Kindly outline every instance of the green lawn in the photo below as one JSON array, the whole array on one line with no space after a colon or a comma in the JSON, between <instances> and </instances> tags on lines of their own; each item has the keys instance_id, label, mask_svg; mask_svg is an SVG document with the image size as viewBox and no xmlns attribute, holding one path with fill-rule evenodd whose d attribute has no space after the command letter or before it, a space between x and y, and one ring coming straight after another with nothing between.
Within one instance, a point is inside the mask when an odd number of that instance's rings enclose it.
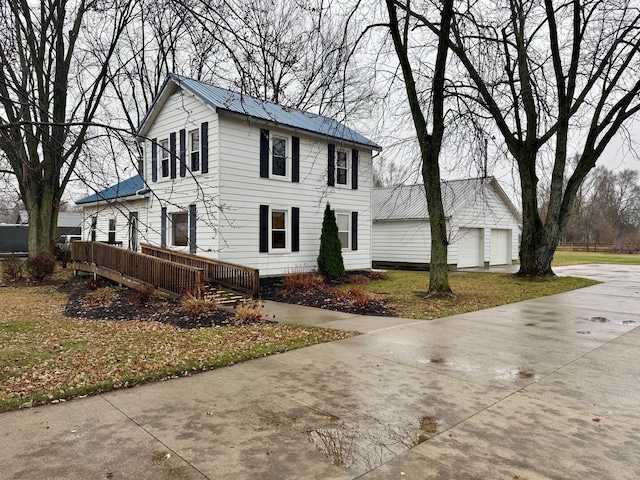
<instances>
[{"instance_id":1,"label":"green lawn","mask_svg":"<svg viewBox=\"0 0 640 480\"><path fill-rule=\"evenodd\" d=\"M633 265L640 265L640 255L624 254L617 254L594 252L557 251L554 256L552 266L561 266L594 263L618 264Z\"/></svg>"},{"instance_id":2,"label":"green lawn","mask_svg":"<svg viewBox=\"0 0 640 480\"><path fill-rule=\"evenodd\" d=\"M352 336L350 332L275 324L185 329L149 320L131 321L99 321L65 317L62 313L69 296L62 287L69 281L67 272L58 273L48 285L20 285L0 288L0 303L3 307L0 316L0 411L14 409L24 404L37 404L124 387L151 381L185 375L275 353ZM403 317L429 319L482 309L588 286L598 282L568 276L544 279L527 279L505 274L481 273L459 273L449 276L456 298L424 300L428 285L428 272L389 271L387 280L375 281L361 286L372 296L384 300Z\"/></svg>"},{"instance_id":3,"label":"green lawn","mask_svg":"<svg viewBox=\"0 0 640 480\"><path fill-rule=\"evenodd\" d=\"M399 315L407 318L430 319L468 312L553 294L593 285L599 282L582 278L568 277L556 277L540 279L521 278L509 274L478 272L480 273L456 273L449 276L451 286L457 297L452 298L424 300L428 288L428 272L402 271L388 271L388 280L371 282L362 286L374 297L383 300L395 308Z\"/></svg>"},{"instance_id":4,"label":"green lawn","mask_svg":"<svg viewBox=\"0 0 640 480\"><path fill-rule=\"evenodd\" d=\"M351 336L355 333L317 328L264 323L259 324L192 329L183 329L154 321L99 321L65 317L62 313L69 295L60 290L60 283L50 285L9 287L0 288L0 412L17 408L22 405L43 403L130 386L150 381L186 375L276 353Z\"/></svg>"}]
</instances>

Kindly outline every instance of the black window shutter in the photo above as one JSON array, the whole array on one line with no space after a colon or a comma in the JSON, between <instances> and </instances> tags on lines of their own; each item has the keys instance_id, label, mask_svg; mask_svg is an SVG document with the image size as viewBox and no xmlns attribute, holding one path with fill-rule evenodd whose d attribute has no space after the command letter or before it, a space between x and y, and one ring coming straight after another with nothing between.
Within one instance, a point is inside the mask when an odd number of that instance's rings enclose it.
<instances>
[{"instance_id":1,"label":"black window shutter","mask_svg":"<svg viewBox=\"0 0 640 480\"><path fill-rule=\"evenodd\" d=\"M259 233L259 252L268 252L268 247L269 243L268 238L269 237L268 233L269 221L268 222L269 209L268 205L260 205Z\"/></svg>"},{"instance_id":2,"label":"black window shutter","mask_svg":"<svg viewBox=\"0 0 640 480\"><path fill-rule=\"evenodd\" d=\"M299 182L300 158L300 141L299 137L293 136L292 139L292 182Z\"/></svg>"},{"instance_id":3,"label":"black window shutter","mask_svg":"<svg viewBox=\"0 0 640 480\"><path fill-rule=\"evenodd\" d=\"M328 144L328 186L335 186L335 144Z\"/></svg>"},{"instance_id":4,"label":"black window shutter","mask_svg":"<svg viewBox=\"0 0 640 480\"><path fill-rule=\"evenodd\" d=\"M167 234L167 211L166 207L162 207L164 208L161 208L161 246L162 248L166 248L167 244L166 238Z\"/></svg>"},{"instance_id":5,"label":"black window shutter","mask_svg":"<svg viewBox=\"0 0 640 480\"><path fill-rule=\"evenodd\" d=\"M186 173L186 132L184 128L179 131L179 150L180 172L180 177L185 177Z\"/></svg>"},{"instance_id":6,"label":"black window shutter","mask_svg":"<svg viewBox=\"0 0 640 480\"><path fill-rule=\"evenodd\" d=\"M353 148L352 153L352 160L351 164L352 168L352 189L358 189L358 171L359 155L359 151Z\"/></svg>"},{"instance_id":7,"label":"black window shutter","mask_svg":"<svg viewBox=\"0 0 640 480\"><path fill-rule=\"evenodd\" d=\"M175 179L176 177L176 133L172 132L170 135L170 146L169 144L170 152L170 178Z\"/></svg>"},{"instance_id":8,"label":"black window shutter","mask_svg":"<svg viewBox=\"0 0 640 480\"><path fill-rule=\"evenodd\" d=\"M265 129L260 129L260 177L269 178L269 130Z\"/></svg>"},{"instance_id":9,"label":"black window shutter","mask_svg":"<svg viewBox=\"0 0 640 480\"><path fill-rule=\"evenodd\" d=\"M208 145L209 147L208 138L208 122L203 122L201 125L201 136L200 134L201 142L201 153L202 157L201 162L201 173L208 173Z\"/></svg>"},{"instance_id":10,"label":"black window shutter","mask_svg":"<svg viewBox=\"0 0 640 480\"><path fill-rule=\"evenodd\" d=\"M190 253L196 253L197 249L196 236L196 205L192 203L189 207L189 249Z\"/></svg>"},{"instance_id":11,"label":"black window shutter","mask_svg":"<svg viewBox=\"0 0 640 480\"><path fill-rule=\"evenodd\" d=\"M157 159L158 147L157 140L155 137L152 141L151 147L152 169L151 173L152 175L152 181L155 182L157 181L158 165L158 157Z\"/></svg>"},{"instance_id":12,"label":"black window shutter","mask_svg":"<svg viewBox=\"0 0 640 480\"><path fill-rule=\"evenodd\" d=\"M358 211L353 211L351 217L351 250L358 250Z\"/></svg>"},{"instance_id":13,"label":"black window shutter","mask_svg":"<svg viewBox=\"0 0 640 480\"><path fill-rule=\"evenodd\" d=\"M297 207L292 207L292 251L297 253L300 249L299 242L300 233L299 222L300 209Z\"/></svg>"}]
</instances>

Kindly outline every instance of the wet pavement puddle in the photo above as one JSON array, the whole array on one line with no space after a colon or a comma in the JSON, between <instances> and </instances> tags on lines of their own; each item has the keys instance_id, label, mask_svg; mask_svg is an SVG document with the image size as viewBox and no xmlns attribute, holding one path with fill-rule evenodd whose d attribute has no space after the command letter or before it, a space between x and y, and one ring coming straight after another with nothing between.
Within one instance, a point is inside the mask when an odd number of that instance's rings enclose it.
<instances>
[{"instance_id":1,"label":"wet pavement puddle","mask_svg":"<svg viewBox=\"0 0 640 480\"><path fill-rule=\"evenodd\" d=\"M597 316L593 316L595 317L591 317L588 319L590 322L599 323L605 323L610 322L608 321L610 320L605 317Z\"/></svg>"},{"instance_id":2,"label":"wet pavement puddle","mask_svg":"<svg viewBox=\"0 0 640 480\"><path fill-rule=\"evenodd\" d=\"M338 427L318 429L309 432L309 439L326 457L332 464L346 469L354 473L358 476L370 471L382 465L398 455L435 436L438 432L438 422L429 416L422 416L415 424L407 426L387 425L366 426L349 422L340 421Z\"/></svg>"}]
</instances>

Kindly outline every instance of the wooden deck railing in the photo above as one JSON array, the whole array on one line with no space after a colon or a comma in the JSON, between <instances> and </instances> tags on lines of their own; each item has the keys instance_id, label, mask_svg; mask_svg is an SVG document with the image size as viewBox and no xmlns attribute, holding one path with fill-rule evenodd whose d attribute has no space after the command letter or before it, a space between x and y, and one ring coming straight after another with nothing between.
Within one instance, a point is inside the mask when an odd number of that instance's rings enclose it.
<instances>
[{"instance_id":1,"label":"wooden deck railing","mask_svg":"<svg viewBox=\"0 0 640 480\"><path fill-rule=\"evenodd\" d=\"M101 274L99 269L105 269L144 283L173 296L177 296L187 291L198 297L202 296L203 278L203 270L195 266L191 266L135 252L99 242L72 242L71 247L71 260L80 264L75 266L87 265L97 269L94 273ZM106 275L113 280L119 281L111 276ZM135 288L135 284L130 285Z\"/></svg>"},{"instance_id":2,"label":"wooden deck railing","mask_svg":"<svg viewBox=\"0 0 640 480\"><path fill-rule=\"evenodd\" d=\"M259 270L240 265L176 251L164 248L155 247L147 244L141 244L141 250L144 254L203 269L205 281L213 282L232 289L252 295L257 295L259 290Z\"/></svg>"}]
</instances>

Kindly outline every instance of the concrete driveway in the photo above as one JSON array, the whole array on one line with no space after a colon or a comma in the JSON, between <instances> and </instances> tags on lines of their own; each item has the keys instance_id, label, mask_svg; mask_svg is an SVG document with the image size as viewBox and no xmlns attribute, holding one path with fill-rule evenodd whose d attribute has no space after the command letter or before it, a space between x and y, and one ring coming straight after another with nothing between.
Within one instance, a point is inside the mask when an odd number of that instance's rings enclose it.
<instances>
[{"instance_id":1,"label":"concrete driveway","mask_svg":"<svg viewBox=\"0 0 640 480\"><path fill-rule=\"evenodd\" d=\"M640 479L640 372L640 267L592 265L557 269L558 273L593 277L606 283L581 290L429 322L361 317L325 312L298 310L299 319L344 328L358 328L369 333L343 341L311 347L189 377L73 401L0 415L0 478L134 479L451 479ZM291 319L296 311L269 304L270 314Z\"/></svg>"}]
</instances>

